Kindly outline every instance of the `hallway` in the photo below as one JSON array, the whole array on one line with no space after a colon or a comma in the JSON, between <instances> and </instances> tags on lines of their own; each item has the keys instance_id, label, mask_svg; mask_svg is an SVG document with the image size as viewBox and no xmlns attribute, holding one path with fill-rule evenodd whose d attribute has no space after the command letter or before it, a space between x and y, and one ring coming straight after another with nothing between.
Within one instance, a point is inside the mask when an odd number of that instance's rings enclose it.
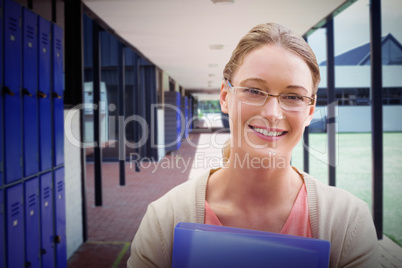
<instances>
[{"instance_id":1,"label":"hallway","mask_svg":"<svg viewBox=\"0 0 402 268\"><path fill-rule=\"evenodd\" d=\"M119 164L115 162L104 162L102 168L103 207L94 207L94 168L93 163L87 163L86 170L87 175L86 180L88 240L76 251L68 261L68 267L74 268L105 267L126 267L126 262L129 256L129 246L145 212L148 204L179 184L207 169L209 164L220 159L220 147L227 138L229 134L220 134L216 135L191 133L188 139L182 141L182 145L179 150L164 157L157 163L143 163L140 172L135 172L134 163L126 162L126 186L119 186ZM209 142L213 138L217 148L211 146ZM193 145L198 144L198 148Z\"/></svg>"}]
</instances>

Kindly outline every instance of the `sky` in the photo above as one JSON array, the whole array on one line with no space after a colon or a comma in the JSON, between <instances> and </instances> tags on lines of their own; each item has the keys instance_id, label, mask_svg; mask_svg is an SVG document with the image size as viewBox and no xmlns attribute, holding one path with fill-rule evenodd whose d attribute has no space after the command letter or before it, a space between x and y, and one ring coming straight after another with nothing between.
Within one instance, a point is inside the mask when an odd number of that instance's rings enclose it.
<instances>
[{"instance_id":1,"label":"sky","mask_svg":"<svg viewBox=\"0 0 402 268\"><path fill-rule=\"evenodd\" d=\"M369 27L369 0L359 0L334 18L335 56L361 45L369 42L370 38ZM382 37L390 33L400 42L402 43L402 0L382 0ZM313 33L308 39L309 43L316 55L318 63L326 60L325 41L325 29L320 29Z\"/></svg>"}]
</instances>

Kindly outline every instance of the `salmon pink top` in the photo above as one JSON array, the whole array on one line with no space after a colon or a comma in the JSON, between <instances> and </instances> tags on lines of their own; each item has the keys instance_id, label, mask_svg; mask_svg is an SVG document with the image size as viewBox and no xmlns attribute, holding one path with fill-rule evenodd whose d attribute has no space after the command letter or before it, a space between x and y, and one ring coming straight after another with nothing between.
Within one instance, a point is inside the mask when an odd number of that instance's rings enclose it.
<instances>
[{"instance_id":1,"label":"salmon pink top","mask_svg":"<svg viewBox=\"0 0 402 268\"><path fill-rule=\"evenodd\" d=\"M300 190L293 206L287 220L286 221L280 232L281 234L285 234L306 237L312 237L310 222L309 217L309 210L308 206L307 193L306 188L304 183ZM205 201L205 218L204 223L206 224L217 225L222 226L222 225L218 218L209 205L207 201Z\"/></svg>"}]
</instances>

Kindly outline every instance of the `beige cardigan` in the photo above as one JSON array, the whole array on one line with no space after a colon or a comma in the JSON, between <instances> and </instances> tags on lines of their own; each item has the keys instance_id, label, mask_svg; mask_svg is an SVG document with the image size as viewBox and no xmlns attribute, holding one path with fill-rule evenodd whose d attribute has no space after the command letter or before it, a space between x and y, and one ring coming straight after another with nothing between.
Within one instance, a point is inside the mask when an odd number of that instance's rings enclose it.
<instances>
[{"instance_id":1,"label":"beige cardigan","mask_svg":"<svg viewBox=\"0 0 402 268\"><path fill-rule=\"evenodd\" d=\"M330 267L377 267L377 243L376 233L370 212L366 203L342 189L328 186L318 181L306 173L300 172L304 179L308 197L310 222L313 238L331 241ZM206 187L210 172L207 172L197 179L190 180L174 188L159 199L150 204L131 245L131 255L127 263L127 267L139 268L146 267L171 267L174 228L178 222L187 222L204 223L204 211Z\"/></svg>"}]
</instances>

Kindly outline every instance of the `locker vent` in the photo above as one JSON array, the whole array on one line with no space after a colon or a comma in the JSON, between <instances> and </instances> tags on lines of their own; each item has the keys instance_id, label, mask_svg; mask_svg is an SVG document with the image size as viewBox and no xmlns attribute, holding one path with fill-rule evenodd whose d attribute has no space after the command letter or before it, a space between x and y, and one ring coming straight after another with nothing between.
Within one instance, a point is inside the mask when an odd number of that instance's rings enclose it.
<instances>
[{"instance_id":1,"label":"locker vent","mask_svg":"<svg viewBox=\"0 0 402 268\"><path fill-rule=\"evenodd\" d=\"M48 35L46 33L42 33L42 39L41 37L42 43L43 45L47 46L48 44L49 38L48 40Z\"/></svg>"},{"instance_id":2,"label":"locker vent","mask_svg":"<svg viewBox=\"0 0 402 268\"><path fill-rule=\"evenodd\" d=\"M43 194L44 199L46 199L50 197L50 191L51 193L50 188L49 186L47 187L45 187L44 190L44 196Z\"/></svg>"},{"instance_id":3,"label":"locker vent","mask_svg":"<svg viewBox=\"0 0 402 268\"><path fill-rule=\"evenodd\" d=\"M56 39L56 49L58 50L62 50L62 41L60 39Z\"/></svg>"},{"instance_id":4,"label":"locker vent","mask_svg":"<svg viewBox=\"0 0 402 268\"><path fill-rule=\"evenodd\" d=\"M30 39L34 39L35 33L34 28L31 26L27 26L27 37Z\"/></svg>"},{"instance_id":5,"label":"locker vent","mask_svg":"<svg viewBox=\"0 0 402 268\"><path fill-rule=\"evenodd\" d=\"M8 25L10 30L16 32L17 32L18 26L17 20L14 18L10 17L9 20L9 21Z\"/></svg>"},{"instance_id":6,"label":"locker vent","mask_svg":"<svg viewBox=\"0 0 402 268\"><path fill-rule=\"evenodd\" d=\"M62 192L64 187L63 186L63 181L59 181L58 183L57 181L57 192Z\"/></svg>"},{"instance_id":7,"label":"locker vent","mask_svg":"<svg viewBox=\"0 0 402 268\"><path fill-rule=\"evenodd\" d=\"M11 216L14 217L18 215L19 215L20 211L20 203L18 202L14 203L11 206Z\"/></svg>"},{"instance_id":8,"label":"locker vent","mask_svg":"<svg viewBox=\"0 0 402 268\"><path fill-rule=\"evenodd\" d=\"M36 204L36 194L31 194L28 198L28 203L29 207L34 207Z\"/></svg>"}]
</instances>

